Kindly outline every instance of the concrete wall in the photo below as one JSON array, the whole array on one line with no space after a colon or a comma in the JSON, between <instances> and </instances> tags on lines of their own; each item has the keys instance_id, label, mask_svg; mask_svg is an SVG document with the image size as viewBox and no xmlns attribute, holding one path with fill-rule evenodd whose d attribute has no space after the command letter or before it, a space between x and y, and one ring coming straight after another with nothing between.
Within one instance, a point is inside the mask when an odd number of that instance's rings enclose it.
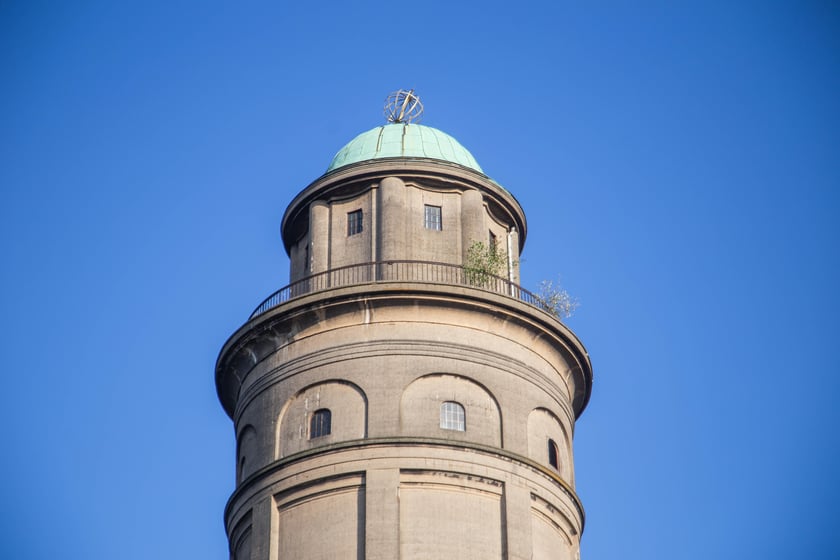
<instances>
[{"instance_id":1,"label":"concrete wall","mask_svg":"<svg viewBox=\"0 0 840 560\"><path fill-rule=\"evenodd\" d=\"M479 189L471 188L444 188L419 181L406 181L393 176L357 187L352 194L346 193L312 201L307 212L308 228L304 236L289 244L291 281L295 281L308 275L353 264L392 260L417 260L462 265L471 244L478 241L487 245L491 232L496 236L500 250L511 255L511 271L504 276L519 280L519 240L514 221L492 214ZM427 205L441 208L442 228L438 230L425 228L425 209ZM347 214L360 209L363 214L363 231L355 235L347 235Z\"/></svg>"},{"instance_id":2,"label":"concrete wall","mask_svg":"<svg viewBox=\"0 0 840 560\"><path fill-rule=\"evenodd\" d=\"M271 456L263 456L264 461L269 462L310 448L348 440L364 438L367 432L367 406L365 394L356 386L341 380L328 380L319 382L303 389L286 401L276 422L279 427L276 432L275 451ZM309 432L311 419L314 412L321 409L330 410L332 418L330 434L315 438Z\"/></svg>"},{"instance_id":3,"label":"concrete wall","mask_svg":"<svg viewBox=\"0 0 840 560\"><path fill-rule=\"evenodd\" d=\"M364 537L365 511L364 474L350 473L343 476L318 479L317 484L291 488L274 496L274 527L271 531L269 557L283 559L304 558L308 560L364 559Z\"/></svg>"},{"instance_id":4,"label":"concrete wall","mask_svg":"<svg viewBox=\"0 0 840 560\"><path fill-rule=\"evenodd\" d=\"M332 558L424 560L439 557L466 559L574 559L578 553L582 522L578 503L547 474L529 464L512 462L510 457L467 447L448 447L418 442L411 446L397 440L334 448L327 452L290 460L239 490L228 508L227 522L237 529L231 532L231 542L243 548L241 535L250 535L250 559Z\"/></svg>"},{"instance_id":5,"label":"concrete wall","mask_svg":"<svg viewBox=\"0 0 840 560\"><path fill-rule=\"evenodd\" d=\"M557 472L566 480L573 484L573 463L571 455L572 445L563 421L547 408L536 408L530 412L527 423L528 441L528 455L544 464L549 465L549 440L557 445L558 453L558 465Z\"/></svg>"},{"instance_id":6,"label":"concrete wall","mask_svg":"<svg viewBox=\"0 0 840 560\"><path fill-rule=\"evenodd\" d=\"M496 480L439 470L405 470L400 473L399 497L400 519L400 558L409 559L448 558L483 560L504 558L504 537L499 528L503 527L503 484Z\"/></svg>"},{"instance_id":7,"label":"concrete wall","mask_svg":"<svg viewBox=\"0 0 840 560\"><path fill-rule=\"evenodd\" d=\"M261 318L265 337L239 350L260 357L242 379L234 419L240 435L240 453L247 454L239 491L227 516L228 527L235 527L241 515L254 515L251 505L258 496L273 498L274 526L264 519L265 539L276 556L260 556L253 551L251 558L294 558L349 557L351 550L365 558L424 558L439 556L466 558L574 558L583 521L574 492L571 439L574 421L575 376L570 373L581 368L573 339L565 340L559 323L535 309L468 288L452 294L452 289L423 295L407 286L407 290L344 288L332 294L295 300ZM448 400L463 405L466 417L464 432L440 428L440 406ZM332 412L332 434L314 439L307 437L310 413L326 407ZM460 466L450 462L429 468L429 445L468 456ZM370 491L367 480L375 458L379 469L389 472L392 491ZM329 547L317 540L289 536L307 528L329 534ZM500 461L499 454L505 455L505 468L517 472L513 478L501 471L489 478L486 470ZM549 466L547 447L549 438L558 444L559 469ZM338 492L331 489L336 477L361 477ZM367 514L394 510L375 525ZM304 478L293 484L287 478L299 470ZM334 527L329 520L334 513L342 520ZM472 302L468 294L478 294L483 299ZM321 475L314 474L322 465L329 468ZM289 502L286 491L299 497Z\"/></svg>"},{"instance_id":8,"label":"concrete wall","mask_svg":"<svg viewBox=\"0 0 840 560\"><path fill-rule=\"evenodd\" d=\"M483 444L501 447L501 417L498 404L493 396L487 390L470 378L448 374L429 374L413 380L402 392L400 402L399 433L406 436L435 437L446 439L467 440ZM464 432L440 428L440 407L446 402L454 402L460 404L464 409L466 419Z\"/></svg>"},{"instance_id":9,"label":"concrete wall","mask_svg":"<svg viewBox=\"0 0 840 560\"><path fill-rule=\"evenodd\" d=\"M584 512L574 490L572 440L574 421L588 401L592 374L585 348L557 318L512 297L440 280L367 283L338 283L329 272L313 293L302 282L292 299L249 321L226 343L217 362L216 381L221 402L233 420L237 438L236 489L224 512L232 560L334 559L423 560L430 558L578 560ZM526 232L525 215L511 194L478 172L438 162L397 160L350 166L325 175L298 194L285 213L282 229L293 281L344 266L383 260L417 260L462 265L472 242L488 243L492 232L501 250L511 252L509 278L519 282L518 259ZM464 410L464 430L441 427L441 405L454 401ZM314 413L330 410L330 434L322 435L310 431ZM441 230L424 227L425 205L441 207ZM348 236L346 215L360 209L364 215L362 232ZM549 462L549 439L558 445L558 466Z\"/></svg>"}]
</instances>

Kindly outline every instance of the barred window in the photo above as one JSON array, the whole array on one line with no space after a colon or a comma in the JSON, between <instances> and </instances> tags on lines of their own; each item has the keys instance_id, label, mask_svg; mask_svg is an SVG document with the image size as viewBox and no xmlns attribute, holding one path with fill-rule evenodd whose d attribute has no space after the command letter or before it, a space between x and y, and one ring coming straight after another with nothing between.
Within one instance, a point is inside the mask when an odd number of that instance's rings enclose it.
<instances>
[{"instance_id":1,"label":"barred window","mask_svg":"<svg viewBox=\"0 0 840 560\"><path fill-rule=\"evenodd\" d=\"M350 236L358 234L363 231L363 214L361 209L347 213L347 235Z\"/></svg>"},{"instance_id":2,"label":"barred window","mask_svg":"<svg viewBox=\"0 0 840 560\"><path fill-rule=\"evenodd\" d=\"M559 470L558 455L558 448L554 440L550 439L548 441L548 453L549 463L555 470Z\"/></svg>"},{"instance_id":3,"label":"barred window","mask_svg":"<svg viewBox=\"0 0 840 560\"><path fill-rule=\"evenodd\" d=\"M310 421L309 439L313 439L331 434L331 413L329 409L318 409L312 415Z\"/></svg>"},{"instance_id":4,"label":"barred window","mask_svg":"<svg viewBox=\"0 0 840 560\"><path fill-rule=\"evenodd\" d=\"M424 220L424 227L427 229L440 231L442 230L441 207L437 206L425 205Z\"/></svg>"},{"instance_id":5,"label":"barred window","mask_svg":"<svg viewBox=\"0 0 840 560\"><path fill-rule=\"evenodd\" d=\"M450 430L465 431L465 411L462 405L453 401L447 401L441 404L440 411L440 428Z\"/></svg>"}]
</instances>

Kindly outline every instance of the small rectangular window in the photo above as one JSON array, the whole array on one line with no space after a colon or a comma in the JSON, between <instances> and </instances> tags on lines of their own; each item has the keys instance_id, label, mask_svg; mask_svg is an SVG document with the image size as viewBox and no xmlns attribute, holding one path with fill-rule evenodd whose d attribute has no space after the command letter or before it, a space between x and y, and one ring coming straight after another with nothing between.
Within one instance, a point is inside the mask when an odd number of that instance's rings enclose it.
<instances>
[{"instance_id":1,"label":"small rectangular window","mask_svg":"<svg viewBox=\"0 0 840 560\"><path fill-rule=\"evenodd\" d=\"M310 432L309 439L313 439L331 434L331 413L329 409L319 409L313 413L310 419Z\"/></svg>"},{"instance_id":2,"label":"small rectangular window","mask_svg":"<svg viewBox=\"0 0 840 560\"><path fill-rule=\"evenodd\" d=\"M356 210L347 214L347 235L350 236L358 234L363 231L363 215L362 210Z\"/></svg>"},{"instance_id":3,"label":"small rectangular window","mask_svg":"<svg viewBox=\"0 0 840 560\"><path fill-rule=\"evenodd\" d=\"M491 231L489 231L489 248L492 253L494 253L497 249L497 236Z\"/></svg>"},{"instance_id":4,"label":"small rectangular window","mask_svg":"<svg viewBox=\"0 0 840 560\"><path fill-rule=\"evenodd\" d=\"M437 206L425 205L424 221L424 225L426 229L434 230L438 231L442 230L441 206Z\"/></svg>"}]
</instances>

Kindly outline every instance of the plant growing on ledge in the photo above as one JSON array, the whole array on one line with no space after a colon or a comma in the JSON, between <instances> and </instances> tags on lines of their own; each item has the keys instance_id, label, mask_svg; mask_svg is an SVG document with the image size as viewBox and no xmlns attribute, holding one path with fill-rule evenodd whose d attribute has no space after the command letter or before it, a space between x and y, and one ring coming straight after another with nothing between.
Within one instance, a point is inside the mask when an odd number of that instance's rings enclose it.
<instances>
[{"instance_id":1,"label":"plant growing on ledge","mask_svg":"<svg viewBox=\"0 0 840 560\"><path fill-rule=\"evenodd\" d=\"M469 285L493 290L505 293L510 293L510 286L505 278L508 264L508 257L506 252L498 248L496 244L487 245L477 241L470 245L463 268L465 282ZM542 309L560 319L570 318L579 306L579 300L571 296L566 290L561 287L560 282L546 281L541 282L537 291L533 296L533 302ZM516 293L520 293L518 285Z\"/></svg>"},{"instance_id":2,"label":"plant growing on ledge","mask_svg":"<svg viewBox=\"0 0 840 560\"><path fill-rule=\"evenodd\" d=\"M487 245L481 242L475 241L469 246L463 267L466 284L486 288L507 270L507 254L498 248L497 244Z\"/></svg>"},{"instance_id":3,"label":"plant growing on ledge","mask_svg":"<svg viewBox=\"0 0 840 560\"><path fill-rule=\"evenodd\" d=\"M537 304L545 310L558 318L563 319L571 317L579 305L578 299L570 296L568 292L560 286L559 281L556 285L551 281L542 281L535 296Z\"/></svg>"}]
</instances>

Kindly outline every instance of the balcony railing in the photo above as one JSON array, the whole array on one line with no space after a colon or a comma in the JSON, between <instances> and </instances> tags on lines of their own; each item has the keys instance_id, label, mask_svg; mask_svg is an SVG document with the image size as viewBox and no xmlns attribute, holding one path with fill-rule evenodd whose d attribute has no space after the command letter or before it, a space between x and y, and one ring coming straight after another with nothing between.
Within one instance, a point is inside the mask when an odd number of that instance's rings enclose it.
<instances>
[{"instance_id":1,"label":"balcony railing","mask_svg":"<svg viewBox=\"0 0 840 560\"><path fill-rule=\"evenodd\" d=\"M521 301L547 311L551 312L540 297L503 278L479 270L452 264L423 261L393 260L350 265L311 275L290 284L273 293L256 308L250 317L252 319L289 300L308 294L336 288L371 283L402 282L440 284L458 286L467 286L485 290Z\"/></svg>"}]
</instances>

